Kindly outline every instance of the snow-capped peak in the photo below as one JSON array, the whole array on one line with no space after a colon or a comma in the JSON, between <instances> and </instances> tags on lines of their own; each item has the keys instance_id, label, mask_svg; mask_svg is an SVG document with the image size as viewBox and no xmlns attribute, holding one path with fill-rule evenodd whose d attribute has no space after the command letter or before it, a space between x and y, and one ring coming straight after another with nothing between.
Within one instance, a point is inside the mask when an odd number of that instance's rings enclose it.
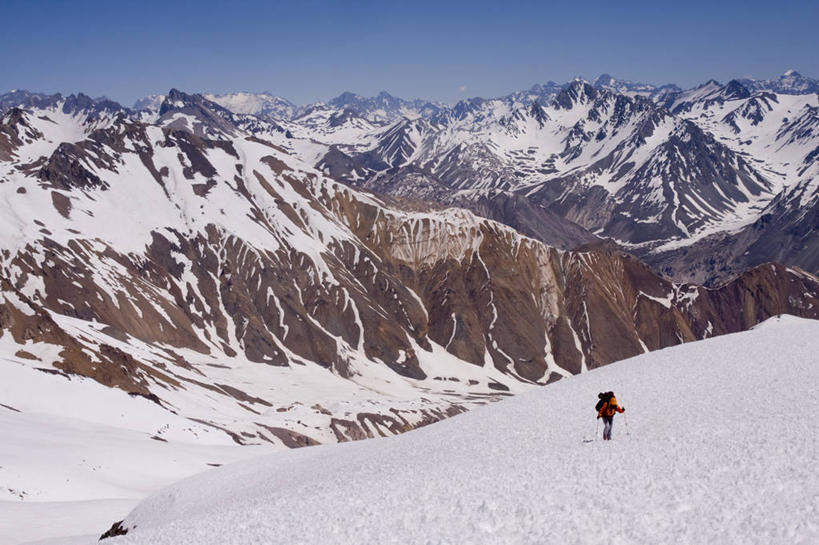
<instances>
[{"instance_id":1,"label":"snow-capped peak","mask_svg":"<svg viewBox=\"0 0 819 545\"><path fill-rule=\"evenodd\" d=\"M610 75L605 73L602 74L595 80L594 85L598 87L606 85L611 85L615 83L615 79Z\"/></svg>"},{"instance_id":2,"label":"snow-capped peak","mask_svg":"<svg viewBox=\"0 0 819 545\"><path fill-rule=\"evenodd\" d=\"M166 95L162 94L153 94L136 100L133 107L134 111L149 110L158 111L162 103L165 99Z\"/></svg>"},{"instance_id":3,"label":"snow-capped peak","mask_svg":"<svg viewBox=\"0 0 819 545\"><path fill-rule=\"evenodd\" d=\"M789 69L775 79L762 80L758 80L750 78L744 78L739 80L752 91L770 91L783 94L799 95L819 93L819 80L804 76L794 69Z\"/></svg>"}]
</instances>

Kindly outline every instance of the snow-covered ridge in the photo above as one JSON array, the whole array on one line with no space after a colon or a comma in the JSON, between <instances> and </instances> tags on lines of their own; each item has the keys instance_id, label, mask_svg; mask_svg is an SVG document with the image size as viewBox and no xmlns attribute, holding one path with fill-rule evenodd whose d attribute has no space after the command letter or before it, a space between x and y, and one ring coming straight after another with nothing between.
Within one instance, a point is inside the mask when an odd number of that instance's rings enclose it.
<instances>
[{"instance_id":1,"label":"snow-covered ridge","mask_svg":"<svg viewBox=\"0 0 819 545\"><path fill-rule=\"evenodd\" d=\"M754 330L644 355L399 437L355 444L312 448L242 462L207 472L162 490L138 506L121 524L129 532L111 543L144 544L223 543L239 539L273 543L311 542L333 544L376 541L446 543L462 542L539 543L696 543L719 542L773 544L810 543L819 539L815 501L819 488L814 469L818 461L813 423L803 415L819 411L819 402L811 390L819 377L813 356L819 348L819 323L785 316L770 320ZM594 441L594 403L600 390L614 390L626 413L615 418L613 442ZM601 507L601 493L610 499Z\"/></svg>"}]
</instances>

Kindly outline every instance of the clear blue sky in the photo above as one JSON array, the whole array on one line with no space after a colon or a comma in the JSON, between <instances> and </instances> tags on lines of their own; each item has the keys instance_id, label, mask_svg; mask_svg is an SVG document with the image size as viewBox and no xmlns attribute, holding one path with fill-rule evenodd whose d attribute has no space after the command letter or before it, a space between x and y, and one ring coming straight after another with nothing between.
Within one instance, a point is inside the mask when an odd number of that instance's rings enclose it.
<instances>
[{"instance_id":1,"label":"clear blue sky","mask_svg":"<svg viewBox=\"0 0 819 545\"><path fill-rule=\"evenodd\" d=\"M467 96L496 96L549 80L563 82L579 75L590 79L604 72L623 79L690 86L712 78L723 81L742 76L775 77L791 67L811 77L819 77L819 0L775 0L639 2L625 0L593 1L444 1L315 2L310 0L225 2L83 1L61 2L0 0L0 92L19 88L48 92L104 94L127 105L142 96L175 87L191 92L269 91L299 103L325 100L347 89L368 96L383 90L405 98L421 97L452 102Z\"/></svg>"}]
</instances>

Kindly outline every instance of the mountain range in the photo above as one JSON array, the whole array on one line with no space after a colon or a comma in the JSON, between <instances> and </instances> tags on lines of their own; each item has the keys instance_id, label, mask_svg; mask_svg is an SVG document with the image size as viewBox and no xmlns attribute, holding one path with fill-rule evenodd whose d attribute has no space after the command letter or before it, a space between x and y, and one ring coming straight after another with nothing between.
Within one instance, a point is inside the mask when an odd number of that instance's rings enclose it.
<instances>
[{"instance_id":1,"label":"mountain range","mask_svg":"<svg viewBox=\"0 0 819 545\"><path fill-rule=\"evenodd\" d=\"M780 90L712 81L690 90L630 83L602 75L596 82L549 83L496 99L471 98L452 105L396 99L385 93L369 99L347 93L324 104L299 107L269 94L202 95L173 90L127 109L105 98L14 92L0 96L0 207L0 340L3 362L31 372L85 377L229 437L236 443L294 447L400 433L491 401L647 351L745 329L782 312L819 319L819 245L816 232L819 196L819 100L791 73L775 81Z\"/></svg>"},{"instance_id":2,"label":"mountain range","mask_svg":"<svg viewBox=\"0 0 819 545\"><path fill-rule=\"evenodd\" d=\"M448 107L415 101L385 100L385 92L371 100L346 93L326 104L310 105L290 118L276 119L293 138L289 143L294 153L335 179L376 192L465 207L485 217L500 221L548 244L567 249L604 239L640 257L656 270L677 280L718 285L747 268L772 260L802 266L815 273L819 267L815 230L817 134L817 82L790 70L777 80L732 80L724 85L713 80L692 89L634 83L602 75L592 84L579 79L563 85L551 82L495 99L470 98Z\"/></svg>"},{"instance_id":3,"label":"mountain range","mask_svg":"<svg viewBox=\"0 0 819 545\"><path fill-rule=\"evenodd\" d=\"M467 99L449 107L419 100L404 101L383 93L369 100L347 92L325 104L313 104L277 118L294 137L292 150L336 179L381 193L434 201L446 206L457 205L506 224L548 244L567 249L604 239L640 257L657 271L678 280L718 285L750 267L773 260L819 271L816 225L817 91L817 81L790 70L775 80L736 79L722 84L713 80L686 91L674 85L657 86L618 80L604 73L591 84L580 79L564 84L546 83L496 99Z\"/></svg>"}]
</instances>

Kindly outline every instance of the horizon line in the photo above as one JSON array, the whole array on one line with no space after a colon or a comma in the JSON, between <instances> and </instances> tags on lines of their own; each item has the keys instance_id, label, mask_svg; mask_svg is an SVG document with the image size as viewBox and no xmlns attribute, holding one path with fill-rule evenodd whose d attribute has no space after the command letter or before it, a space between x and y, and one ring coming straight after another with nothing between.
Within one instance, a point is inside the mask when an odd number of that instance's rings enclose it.
<instances>
[{"instance_id":1,"label":"horizon line","mask_svg":"<svg viewBox=\"0 0 819 545\"><path fill-rule=\"evenodd\" d=\"M132 109L136 102L152 97L167 96L170 92L175 90L188 94L210 95L220 97L238 94L259 95L266 95L284 100L296 107L300 107L324 104L346 94L365 99L375 98L383 94L405 101L424 101L430 103L451 106L465 100L483 99L492 100L505 97L511 94L531 90L540 85L549 85L566 86L577 80L583 81L592 85L603 76L608 76L619 82L642 85L649 85L658 89L663 87L674 86L684 91L700 87L712 81L722 85L735 81L749 80L754 81L769 81L793 75L797 75L812 80L819 80L810 76L806 76L797 70L790 68L781 74L772 78L757 78L747 75L729 78L725 84L714 78L710 78L699 84L686 88L682 87L675 83L670 82L659 84L617 78L605 71L591 80L579 75L567 81L560 83L550 80L534 83L526 89L518 88L503 95L488 97L477 95L465 96L453 103L442 100L420 97L416 97L408 99L397 95L383 89L370 96L364 95L348 90L342 91L326 100L298 103L288 98L268 90L261 91L237 90L221 93L216 93L205 91L190 92L181 90L177 87L171 87L167 92L151 93L142 96L134 101L132 106L125 106L125 102L103 94L95 97L83 91L64 92L60 91L50 93L21 88L11 89L2 94L21 92L51 96L58 95L65 97L84 95L95 101L109 100L127 108Z\"/></svg>"}]
</instances>

